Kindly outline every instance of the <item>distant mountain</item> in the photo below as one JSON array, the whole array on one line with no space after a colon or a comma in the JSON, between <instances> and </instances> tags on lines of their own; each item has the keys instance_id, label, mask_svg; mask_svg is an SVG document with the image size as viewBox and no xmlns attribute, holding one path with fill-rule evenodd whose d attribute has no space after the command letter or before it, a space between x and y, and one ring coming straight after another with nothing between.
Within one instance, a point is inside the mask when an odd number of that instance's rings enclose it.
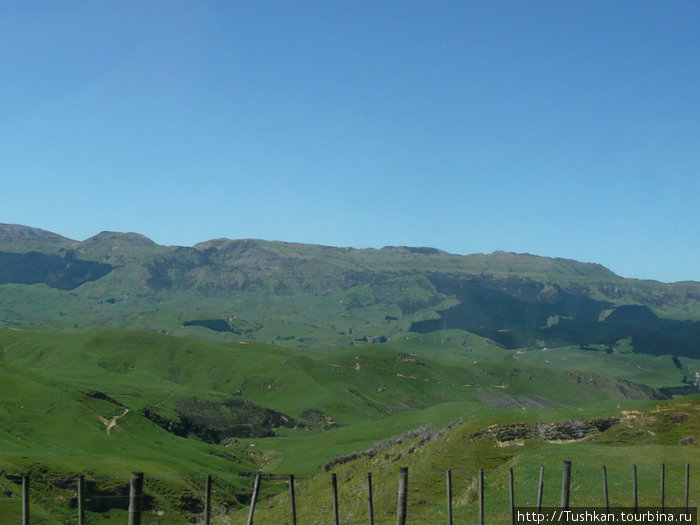
<instances>
[{"instance_id":1,"label":"distant mountain","mask_svg":"<svg viewBox=\"0 0 700 525\"><path fill-rule=\"evenodd\" d=\"M700 282L666 283L622 278L600 265L570 260L504 252L461 256L426 247L387 247L380 249L355 249L270 241L215 239L190 247L162 246L137 233L103 232L81 242L46 231L23 226L0 224L0 326L32 326L61 331L102 327L142 329L209 339L266 341L293 347L334 348L353 344L395 342L421 334L450 334L454 345L463 345L467 335L475 334L506 348L602 345L612 349L621 344L638 352L700 357Z\"/></svg>"}]
</instances>

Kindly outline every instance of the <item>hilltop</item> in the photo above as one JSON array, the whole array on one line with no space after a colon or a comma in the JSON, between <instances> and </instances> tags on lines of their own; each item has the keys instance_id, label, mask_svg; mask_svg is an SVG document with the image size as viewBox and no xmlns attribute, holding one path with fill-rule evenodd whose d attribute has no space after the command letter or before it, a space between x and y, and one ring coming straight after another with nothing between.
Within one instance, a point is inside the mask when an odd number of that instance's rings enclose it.
<instances>
[{"instance_id":1,"label":"hilltop","mask_svg":"<svg viewBox=\"0 0 700 525\"><path fill-rule=\"evenodd\" d=\"M605 345L614 349L621 340L629 340L632 351L698 357L700 332L700 282L663 283L622 278L598 264L504 252L456 256L431 247L387 247L380 249L357 249L249 239L214 239L190 247L162 246L137 233L103 232L81 242L46 231L18 225L0 225L0 325L67 331L101 327L141 329L213 340L270 342L296 348L335 348L354 344L377 343L455 330L464 338L475 334L505 348Z\"/></svg>"}]
</instances>

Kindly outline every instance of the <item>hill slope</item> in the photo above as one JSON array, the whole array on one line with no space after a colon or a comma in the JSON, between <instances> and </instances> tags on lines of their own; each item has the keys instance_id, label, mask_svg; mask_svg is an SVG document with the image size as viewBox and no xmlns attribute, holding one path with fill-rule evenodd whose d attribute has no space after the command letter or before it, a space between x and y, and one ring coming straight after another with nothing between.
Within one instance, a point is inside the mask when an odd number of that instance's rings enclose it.
<instances>
[{"instance_id":1,"label":"hill slope","mask_svg":"<svg viewBox=\"0 0 700 525\"><path fill-rule=\"evenodd\" d=\"M640 372L677 381L681 373L671 359L563 349L560 356L573 364L565 369L562 361L551 366L515 351L478 347L462 354L441 351L423 355L403 352L388 345L347 348L332 353L284 348L266 344L215 343L151 333L104 330L65 334L7 328L0 330L0 443L0 482L8 495L18 493L13 481L21 472L29 472L41 487L37 516L68 516L71 485L61 481L86 472L94 490L112 499L92 508L91 520L103 515L123 519L123 498L119 497L131 471L145 471L150 479L151 509L168 511L161 523L183 523L201 511L201 481L208 472L217 476L217 507L232 510L248 499L250 472L260 469L271 472L317 473L326 462L427 423L442 425L457 418L491 418L498 421L518 420L524 416L560 417L564 414L595 413L602 402L623 407L666 396L657 389L626 379ZM616 378L576 367L573 351L615 364ZM17 505L2 500L0 506L3 517L17 511ZM700 367L696 361L683 359L684 366ZM50 498L47 491L63 495Z\"/></svg>"},{"instance_id":2,"label":"hill slope","mask_svg":"<svg viewBox=\"0 0 700 525\"><path fill-rule=\"evenodd\" d=\"M477 334L507 348L601 344L613 345L628 337L635 352L700 357L700 283L690 282L669 284L625 279L596 264L501 252L485 255L453 255L431 248L391 247L361 250L269 241L216 239L188 247L163 247L140 235L104 232L79 243L41 230L13 225L0 225L0 324L7 326L33 326L56 330L79 330L98 327L142 329L215 340L255 340L302 348L328 348L397 339L419 333L439 333L447 329Z\"/></svg>"},{"instance_id":3,"label":"hill slope","mask_svg":"<svg viewBox=\"0 0 700 525\"><path fill-rule=\"evenodd\" d=\"M513 469L515 505L535 507L540 467L544 467L543 506L559 507L563 461L572 461L571 507L605 507L602 486L601 466L606 465L610 506L632 507L632 464L637 466L639 506L658 506L660 499L658 482L661 463L666 465L665 507L684 507L685 463L693 473L700 467L696 444L700 430L700 399L695 398L659 403L640 402L632 410L611 406L555 414L538 411L501 414L497 417L467 418L441 430L428 427L399 436L336 462L330 469L337 477L339 489L339 510L341 523L363 523L367 520L366 473L372 473L375 523L395 523L397 487L400 467L408 467L408 521L412 523L446 523L445 473L448 469L452 472L453 516L455 523L478 523L478 470L484 469L486 522L500 524L509 524L509 469ZM332 522L333 514L330 473L324 473L296 482L297 513L301 522L317 524ZM259 504L256 518L266 523L284 523L290 514L288 494L271 494ZM272 492L284 490L286 478L279 476L265 481ZM691 481L690 507L700 503Z\"/></svg>"}]
</instances>

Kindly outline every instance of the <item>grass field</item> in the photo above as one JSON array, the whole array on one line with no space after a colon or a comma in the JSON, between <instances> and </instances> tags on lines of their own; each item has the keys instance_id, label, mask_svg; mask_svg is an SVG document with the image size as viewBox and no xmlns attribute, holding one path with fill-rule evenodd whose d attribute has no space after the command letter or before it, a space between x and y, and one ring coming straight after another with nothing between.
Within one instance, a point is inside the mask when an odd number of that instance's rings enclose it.
<instances>
[{"instance_id":1,"label":"grass field","mask_svg":"<svg viewBox=\"0 0 700 525\"><path fill-rule=\"evenodd\" d=\"M31 330L1 329L0 334L0 487L9 498L19 495L16 477L26 471L33 477L34 517L51 524L73 514L69 507L73 484L62 481L84 473L107 504L93 506L92 523L112 522L123 517L123 495L131 471L146 472L152 519L159 523L183 523L196 518L204 476L215 475L215 501L220 513L231 512L232 523L239 519L235 511L250 497L251 473L261 470L269 475L294 474L301 476L300 504L311 505L325 497L329 475L320 468L334 458L370 448L375 443L428 424L437 430L453 422L453 430L409 454L410 442L373 459L365 458L336 467L343 480L361 479L367 469L377 472L377 485L392 494L399 465L410 466L415 494L411 512L428 524L439 512L444 470L453 467L462 488L475 468L487 468L494 488L502 487L503 468L514 466L520 487L542 463L554 468L567 458L588 469L609 457L611 472L624 471L640 450L649 468L671 457L676 464L693 460L696 446L678 446L677 440L698 435L695 413L687 425L689 436L678 434L679 427L649 427L651 433L622 434L609 443L601 436L566 446L536 443L500 448L490 442L465 443L465 437L491 425L619 415L622 409L653 410L660 401L647 400L656 393L648 386L677 386L690 370L700 368L695 360L683 358L680 369L670 357L571 349L517 351L501 350L482 338L455 333L407 335L387 343L324 352L285 348L261 343L215 343L151 333L101 330L72 334L57 334ZM244 417L261 421L251 435L216 427L218 414L245 405ZM18 500L0 498L0 516L15 515ZM259 512L283 513L280 499L266 499ZM465 503L458 511L468 517L474 503ZM267 483L266 498L282 487ZM461 337L458 345L443 345L443 339ZM269 422L272 416L293 422L287 425ZM146 417L146 408L161 419ZM697 407L697 398L690 398L691 407ZM167 427L179 425L180 434ZM459 496L466 502L473 496Z\"/></svg>"},{"instance_id":2,"label":"grass field","mask_svg":"<svg viewBox=\"0 0 700 525\"><path fill-rule=\"evenodd\" d=\"M454 523L476 523L478 514L477 478L479 469L485 469L485 511L488 523L509 523L509 468L514 470L516 506L535 506L540 466L545 465L543 505L559 507L563 461L573 461L571 506L605 506L602 481L602 465L607 467L610 506L632 506L632 465L637 465L639 506L660 506L660 464L666 464L665 506L684 506L685 463L691 464L691 487L695 487L700 461L696 445L682 444L684 437L697 436L700 429L700 398L696 397L673 402L653 403L648 402L626 403L628 416L621 415L622 407L607 403L581 411L534 411L529 413L506 411L496 417L467 419L446 434L422 447L416 438L369 457L363 457L333 469L339 480L339 506L342 523L367 523L366 472L373 473L375 523L395 523L396 495L400 466L409 468L408 522L421 523L445 523L446 516L445 473L449 468L452 472ZM596 417L606 413L623 419L605 432L584 439L549 442L534 439L500 442L486 438L474 440L474 434L501 421L527 423L555 419ZM332 523L333 512L330 473L324 473L297 482L296 492L299 520L304 523ZM283 493L276 496L269 495L259 503L256 514L263 523L290 523L290 502L284 477L279 477L269 483ZM690 506L700 505L697 489L691 489ZM237 523L243 523L244 511L240 511ZM678 422L668 425L669 418Z\"/></svg>"}]
</instances>

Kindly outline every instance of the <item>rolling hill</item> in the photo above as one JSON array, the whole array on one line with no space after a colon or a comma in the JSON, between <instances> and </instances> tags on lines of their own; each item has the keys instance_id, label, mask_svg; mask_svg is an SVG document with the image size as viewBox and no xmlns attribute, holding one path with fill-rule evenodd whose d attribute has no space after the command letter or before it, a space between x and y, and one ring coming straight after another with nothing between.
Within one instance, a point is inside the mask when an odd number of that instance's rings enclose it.
<instances>
[{"instance_id":1,"label":"rolling hill","mask_svg":"<svg viewBox=\"0 0 700 525\"><path fill-rule=\"evenodd\" d=\"M0 502L0 514L13 516L18 512L16 479L27 471L40 487L35 489L35 514L54 524L71 516L71 479L85 473L93 494L103 495L90 501L91 523L123 521L125 484L131 471L147 472L148 509L159 517L155 523L185 523L201 514L201 483L206 474L215 474L217 512L228 514L247 502L250 495L250 474L255 471L317 475L325 464L346 466L333 460L430 423L439 429L457 420L478 420L480 425L546 418L607 416L620 410L662 402L670 396L658 388L634 380L647 375L662 384L679 384L682 372L668 357L605 353L572 348L558 352L559 362L550 364L518 351L476 346L463 352L405 352L386 345L357 347L330 352L294 349L261 343L209 342L148 332L102 330L63 334L35 330L0 328L0 484L11 498ZM609 361L615 376L587 370L575 355L590 355L602 370ZM681 357L685 369L700 369L698 361ZM554 360L551 353L533 350Z\"/></svg>"}]
</instances>

